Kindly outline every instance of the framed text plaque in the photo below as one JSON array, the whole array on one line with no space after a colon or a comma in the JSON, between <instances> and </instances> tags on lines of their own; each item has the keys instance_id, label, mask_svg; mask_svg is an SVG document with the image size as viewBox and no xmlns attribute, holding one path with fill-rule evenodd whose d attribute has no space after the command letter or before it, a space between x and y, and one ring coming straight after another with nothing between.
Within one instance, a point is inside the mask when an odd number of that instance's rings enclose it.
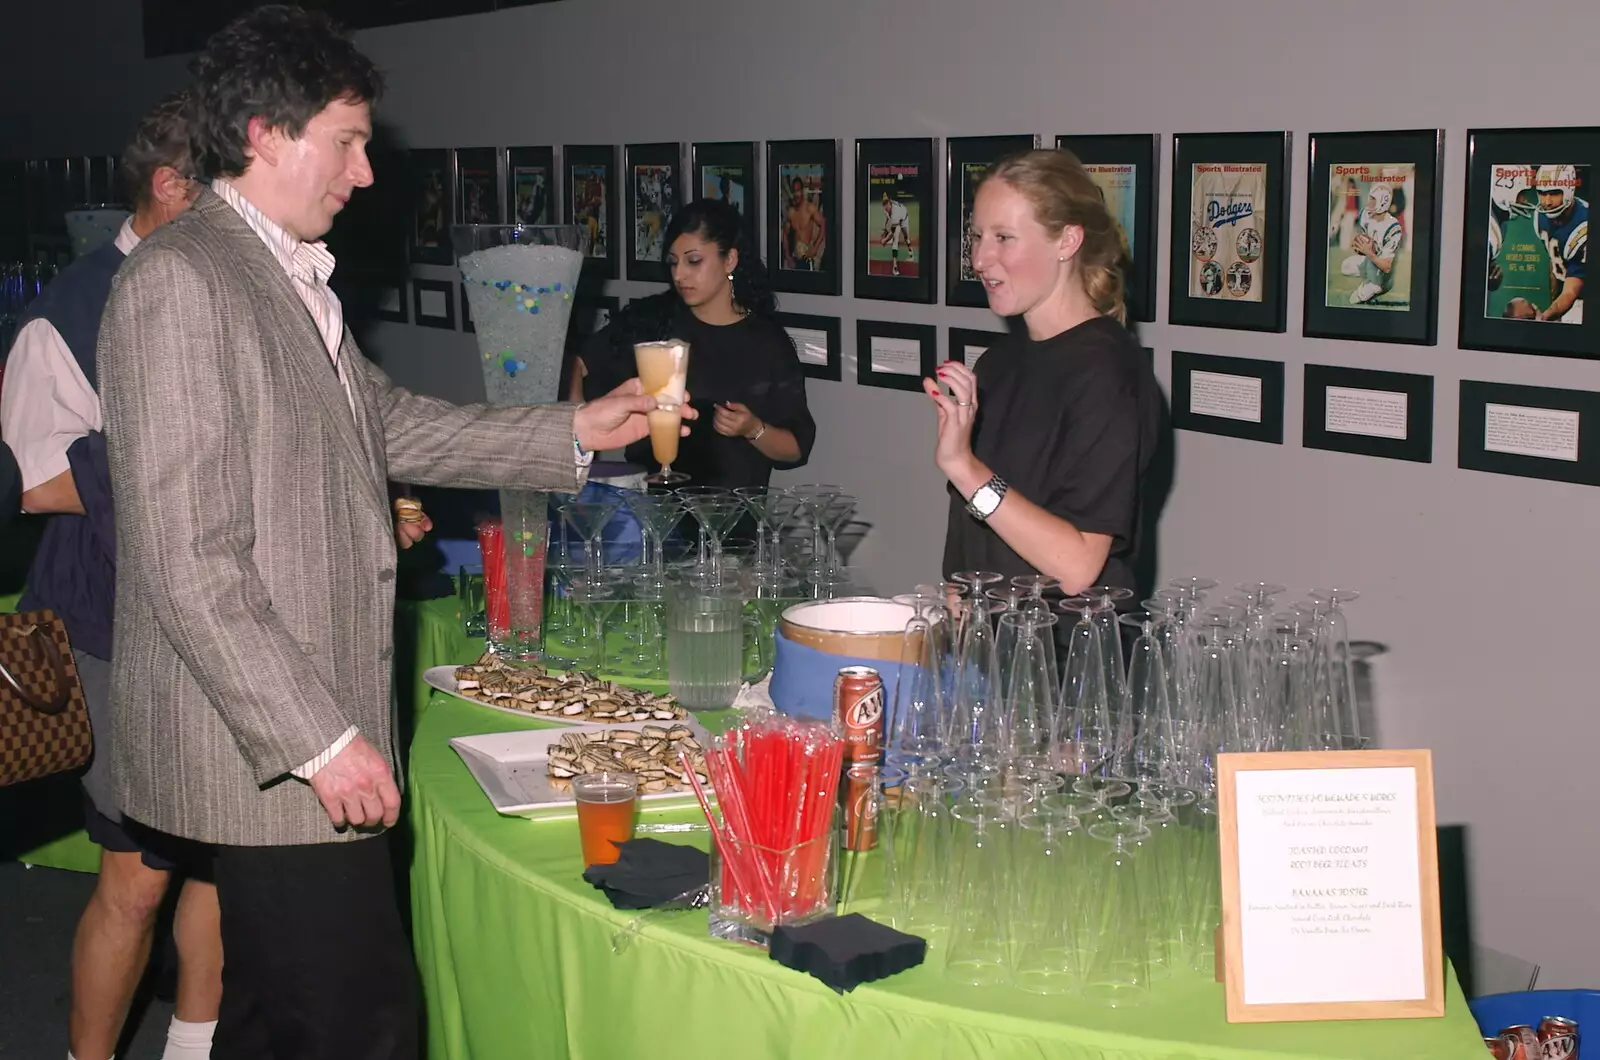
<instances>
[{"instance_id":1,"label":"framed text plaque","mask_svg":"<svg viewBox=\"0 0 1600 1060\"><path fill-rule=\"evenodd\" d=\"M1233 1023L1431 1017L1444 1015L1444 982L1431 752L1424 750L1223 754L1217 756L1224 976L1227 1019Z\"/></svg>"}]
</instances>

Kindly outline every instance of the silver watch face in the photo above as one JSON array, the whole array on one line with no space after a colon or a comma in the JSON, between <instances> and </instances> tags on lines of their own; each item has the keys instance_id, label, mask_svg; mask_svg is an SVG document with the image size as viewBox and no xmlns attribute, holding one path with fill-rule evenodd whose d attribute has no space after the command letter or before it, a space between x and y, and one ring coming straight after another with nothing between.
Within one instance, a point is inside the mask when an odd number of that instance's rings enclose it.
<instances>
[{"instance_id":1,"label":"silver watch face","mask_svg":"<svg viewBox=\"0 0 1600 1060\"><path fill-rule=\"evenodd\" d=\"M971 502L972 506L985 516L993 513L997 508L1001 498L997 491L992 486L985 484L975 493Z\"/></svg>"}]
</instances>

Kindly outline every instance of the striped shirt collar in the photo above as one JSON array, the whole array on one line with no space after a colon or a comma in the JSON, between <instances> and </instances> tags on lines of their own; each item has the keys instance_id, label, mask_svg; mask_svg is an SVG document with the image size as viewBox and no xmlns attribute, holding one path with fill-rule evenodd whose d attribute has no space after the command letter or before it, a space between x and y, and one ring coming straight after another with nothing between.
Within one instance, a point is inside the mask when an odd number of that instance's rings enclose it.
<instances>
[{"instance_id":1,"label":"striped shirt collar","mask_svg":"<svg viewBox=\"0 0 1600 1060\"><path fill-rule=\"evenodd\" d=\"M306 243L293 236L265 215L228 181L219 178L212 181L211 189L231 206L263 241L280 264L290 276L309 283L327 284L337 263L324 242Z\"/></svg>"}]
</instances>

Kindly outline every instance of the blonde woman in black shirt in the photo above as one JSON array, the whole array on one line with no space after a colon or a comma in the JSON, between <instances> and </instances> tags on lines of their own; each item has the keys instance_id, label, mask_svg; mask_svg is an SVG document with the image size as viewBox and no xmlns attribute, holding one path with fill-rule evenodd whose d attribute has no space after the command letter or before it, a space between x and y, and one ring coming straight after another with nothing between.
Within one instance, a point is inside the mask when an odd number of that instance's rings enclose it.
<instances>
[{"instance_id":1,"label":"blonde woman in black shirt","mask_svg":"<svg viewBox=\"0 0 1600 1060\"><path fill-rule=\"evenodd\" d=\"M1102 584L1136 589L1131 561L1139 543L1142 483L1157 441L1161 399L1149 364L1124 324L1122 263L1126 260L1126 240L1083 167L1063 151L1035 150L1005 158L992 167L977 191L971 225L972 268L984 285L991 309L1001 317L1021 317L1027 331L1001 339L980 358L975 370L947 361L923 387L937 408L938 430L935 459L952 492L944 562L945 573L978 568L1013 575L1041 574L1057 580L1068 595Z\"/></svg>"}]
</instances>

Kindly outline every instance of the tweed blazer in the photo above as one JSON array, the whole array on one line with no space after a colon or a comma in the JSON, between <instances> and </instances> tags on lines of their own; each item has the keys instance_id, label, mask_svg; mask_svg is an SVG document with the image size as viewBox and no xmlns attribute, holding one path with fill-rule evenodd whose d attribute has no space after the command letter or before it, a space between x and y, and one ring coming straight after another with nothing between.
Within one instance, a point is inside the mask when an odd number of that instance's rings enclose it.
<instances>
[{"instance_id":1,"label":"tweed blazer","mask_svg":"<svg viewBox=\"0 0 1600 1060\"><path fill-rule=\"evenodd\" d=\"M363 357L347 328L340 352L356 404L354 415L313 319L269 248L225 201L205 189L191 209L144 240L117 275L97 345L116 510L118 571L112 687L116 786L126 816L164 832L205 842L249 846L321 843L357 838L363 833L335 830L309 785L288 775L353 726L395 766L399 751L390 697L396 554L386 480L478 488L579 489L586 474L574 461L573 404L527 407L460 406L409 393Z\"/></svg>"}]
</instances>

